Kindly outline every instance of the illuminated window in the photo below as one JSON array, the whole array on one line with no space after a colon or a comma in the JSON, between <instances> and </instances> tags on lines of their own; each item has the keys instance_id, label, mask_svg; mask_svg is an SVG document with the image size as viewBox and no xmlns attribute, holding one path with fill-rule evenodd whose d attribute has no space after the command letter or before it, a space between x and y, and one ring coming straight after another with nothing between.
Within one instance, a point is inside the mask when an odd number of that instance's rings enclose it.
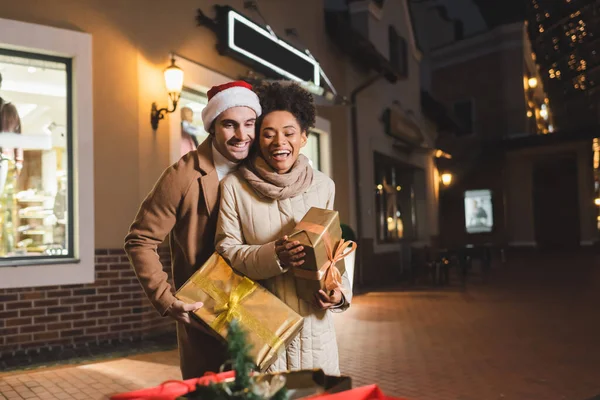
<instances>
[{"instance_id":1,"label":"illuminated window","mask_svg":"<svg viewBox=\"0 0 600 400\"><path fill-rule=\"evenodd\" d=\"M308 140L306 145L301 149L301 153L305 155L309 160L312 167L317 170L321 170L321 138L319 133L314 131L310 131L308 135Z\"/></svg>"},{"instance_id":2,"label":"illuminated window","mask_svg":"<svg viewBox=\"0 0 600 400\"><path fill-rule=\"evenodd\" d=\"M413 184L414 168L395 161L383 155L375 153L375 197L377 221L377 238L379 242L392 242L404 239L415 239L417 221L416 216L416 202Z\"/></svg>"},{"instance_id":3,"label":"illuminated window","mask_svg":"<svg viewBox=\"0 0 600 400\"><path fill-rule=\"evenodd\" d=\"M0 69L2 76L0 91L0 116L4 122L0 128L0 263L4 261L16 262L20 260L74 258L73 223L73 194L71 88L71 59L0 49Z\"/></svg>"},{"instance_id":4,"label":"illuminated window","mask_svg":"<svg viewBox=\"0 0 600 400\"><path fill-rule=\"evenodd\" d=\"M202 111L205 107L208 100L205 94L188 88L184 88L181 94L180 101L180 109L177 111L181 113L181 148L180 155L182 156L186 154L205 140L209 135L204 128L201 116Z\"/></svg>"}]
</instances>

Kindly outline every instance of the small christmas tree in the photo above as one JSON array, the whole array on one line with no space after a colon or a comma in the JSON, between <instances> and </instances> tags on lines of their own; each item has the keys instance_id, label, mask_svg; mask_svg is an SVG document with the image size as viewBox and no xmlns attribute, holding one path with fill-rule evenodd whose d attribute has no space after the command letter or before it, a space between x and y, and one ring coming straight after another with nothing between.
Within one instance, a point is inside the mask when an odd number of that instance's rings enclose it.
<instances>
[{"instance_id":1,"label":"small christmas tree","mask_svg":"<svg viewBox=\"0 0 600 400\"><path fill-rule=\"evenodd\" d=\"M234 382L224 383L212 383L206 386L198 385L195 391L188 394L181 399L212 400L288 400L287 390L283 385L282 378L277 381L277 384L269 383L264 381L260 382L250 375L257 369L249 354L251 347L246 338L246 333L239 325L238 320L233 320L228 327L228 352L230 356L230 362L235 372L235 378Z\"/></svg>"}]
</instances>

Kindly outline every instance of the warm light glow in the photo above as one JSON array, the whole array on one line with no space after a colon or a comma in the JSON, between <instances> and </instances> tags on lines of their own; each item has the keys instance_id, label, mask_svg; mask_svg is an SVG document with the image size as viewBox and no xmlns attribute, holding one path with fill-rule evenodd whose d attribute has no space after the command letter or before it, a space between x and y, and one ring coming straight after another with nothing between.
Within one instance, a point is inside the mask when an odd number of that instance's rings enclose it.
<instances>
[{"instance_id":1,"label":"warm light glow","mask_svg":"<svg viewBox=\"0 0 600 400\"><path fill-rule=\"evenodd\" d=\"M531 118L533 115L532 111L530 110L528 110L527 113L527 117Z\"/></svg>"},{"instance_id":2,"label":"warm light glow","mask_svg":"<svg viewBox=\"0 0 600 400\"><path fill-rule=\"evenodd\" d=\"M378 186L377 184L377 189L381 191L383 189L383 185L379 184Z\"/></svg>"},{"instance_id":3,"label":"warm light glow","mask_svg":"<svg viewBox=\"0 0 600 400\"><path fill-rule=\"evenodd\" d=\"M529 87L532 88L536 88L538 83L537 78L533 77L531 78L529 78L528 83Z\"/></svg>"},{"instance_id":4,"label":"warm light glow","mask_svg":"<svg viewBox=\"0 0 600 400\"><path fill-rule=\"evenodd\" d=\"M447 153L440 149L437 149L435 152L435 157L437 158L441 158L452 159L452 156L448 153Z\"/></svg>"},{"instance_id":5,"label":"warm light glow","mask_svg":"<svg viewBox=\"0 0 600 400\"><path fill-rule=\"evenodd\" d=\"M540 111L540 116L545 120L549 119L548 118L548 111L544 104L542 104L542 107Z\"/></svg>"},{"instance_id":6,"label":"warm light glow","mask_svg":"<svg viewBox=\"0 0 600 400\"><path fill-rule=\"evenodd\" d=\"M172 60L172 64L164 71L165 82L168 93L180 94L182 90L183 86L184 76L183 70L176 66L174 60Z\"/></svg>"},{"instance_id":7,"label":"warm light glow","mask_svg":"<svg viewBox=\"0 0 600 400\"><path fill-rule=\"evenodd\" d=\"M596 206L600 206L600 198L596 198L594 201L594 202Z\"/></svg>"},{"instance_id":8,"label":"warm light glow","mask_svg":"<svg viewBox=\"0 0 600 400\"><path fill-rule=\"evenodd\" d=\"M600 142L598 138L594 138L593 141L593 148L592 146L593 152L593 168L597 170L600 169Z\"/></svg>"},{"instance_id":9,"label":"warm light glow","mask_svg":"<svg viewBox=\"0 0 600 400\"><path fill-rule=\"evenodd\" d=\"M402 189L402 187L401 186L397 186L396 189L397 191L401 191Z\"/></svg>"},{"instance_id":10,"label":"warm light glow","mask_svg":"<svg viewBox=\"0 0 600 400\"><path fill-rule=\"evenodd\" d=\"M441 176L441 181L444 186L448 186L452 183L453 177L451 173L443 173Z\"/></svg>"}]
</instances>

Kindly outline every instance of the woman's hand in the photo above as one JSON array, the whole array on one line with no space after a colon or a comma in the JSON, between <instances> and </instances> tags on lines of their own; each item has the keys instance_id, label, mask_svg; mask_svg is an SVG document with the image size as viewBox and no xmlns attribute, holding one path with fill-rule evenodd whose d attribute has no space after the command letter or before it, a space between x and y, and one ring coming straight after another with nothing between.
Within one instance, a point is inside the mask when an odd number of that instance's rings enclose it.
<instances>
[{"instance_id":1,"label":"woman's hand","mask_svg":"<svg viewBox=\"0 0 600 400\"><path fill-rule=\"evenodd\" d=\"M316 301L317 299L317 304L320 308L324 310L329 309L333 307L337 307L341 305L343 298L342 291L339 288L333 289L329 295L323 290L319 290L315 295Z\"/></svg>"},{"instance_id":2,"label":"woman's hand","mask_svg":"<svg viewBox=\"0 0 600 400\"><path fill-rule=\"evenodd\" d=\"M299 241L289 241L287 235L280 239L275 242L275 251L280 262L283 267L296 267L300 266L305 263L304 258L306 254L303 251L305 247L301 246Z\"/></svg>"}]
</instances>

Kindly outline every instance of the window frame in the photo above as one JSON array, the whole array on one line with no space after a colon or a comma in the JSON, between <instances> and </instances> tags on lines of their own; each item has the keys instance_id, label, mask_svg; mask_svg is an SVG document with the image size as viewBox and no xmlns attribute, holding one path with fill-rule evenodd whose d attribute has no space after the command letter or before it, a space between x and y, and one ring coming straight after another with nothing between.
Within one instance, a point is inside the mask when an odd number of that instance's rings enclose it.
<instances>
[{"instance_id":1,"label":"window frame","mask_svg":"<svg viewBox=\"0 0 600 400\"><path fill-rule=\"evenodd\" d=\"M0 258L0 267L10 266L15 267L40 264L75 263L79 261L75 256L74 223L75 214L74 209L74 193L73 144L73 77L72 58L36 53L29 51L25 51L3 48L0 42L0 55L4 55L17 57L28 59L60 63L65 65L66 79L66 129L67 159L68 169L67 174L68 178L67 199L68 224L66 229L68 254L64 255L18 256L14 257Z\"/></svg>"},{"instance_id":2,"label":"window frame","mask_svg":"<svg viewBox=\"0 0 600 400\"><path fill-rule=\"evenodd\" d=\"M470 123L471 127L470 131L468 131L466 126L463 127L466 133L462 135L457 135L457 137L468 137L476 134L476 106L474 98L467 98L460 100L454 101L452 105L452 111L461 124L463 123L462 119L461 119L456 111L456 106L465 103L469 103L471 107L471 119Z\"/></svg>"},{"instance_id":3,"label":"window frame","mask_svg":"<svg viewBox=\"0 0 600 400\"><path fill-rule=\"evenodd\" d=\"M401 35L398 32L394 25L388 25L388 56L390 63L392 66L400 76L409 77L408 64L408 44L405 38Z\"/></svg>"},{"instance_id":4,"label":"window frame","mask_svg":"<svg viewBox=\"0 0 600 400\"><path fill-rule=\"evenodd\" d=\"M376 239L376 244L381 245L408 243L418 240L418 220L416 204L414 192L415 188L415 176L416 168L379 152L375 151L373 154L374 179L375 185L379 184L377 177L380 165L384 164L387 169L392 167L396 169L396 174L400 175L401 170L405 169L404 177L408 176L411 178L399 181L398 175L396 181L391 185L402 186L402 192L405 198L396 200L408 205L409 210L402 210L403 235L401 238L386 238L382 237L382 228L381 224L385 224L381 217L381 211L379 208L379 195L375 186L374 204Z\"/></svg>"},{"instance_id":5,"label":"window frame","mask_svg":"<svg viewBox=\"0 0 600 400\"><path fill-rule=\"evenodd\" d=\"M94 283L95 273L94 176L93 141L93 86L92 63L92 36L87 33L0 18L0 28L3 33L0 45L3 49L32 53L44 56L53 56L71 59L72 65L71 91L72 101L66 106L71 108L71 144L72 162L70 166L71 182L73 186L71 204L73 214L72 223L73 257L69 259L58 259L32 260L34 265L21 260L18 267L3 264L0 268L0 288L35 287Z\"/></svg>"},{"instance_id":6,"label":"window frame","mask_svg":"<svg viewBox=\"0 0 600 400\"><path fill-rule=\"evenodd\" d=\"M317 155L316 153L317 170L322 171L323 165L322 152L321 145L321 141L322 133L315 129L310 128L312 129L309 129L307 137L307 141L314 140L316 140L316 149ZM315 161L314 159L313 162Z\"/></svg>"}]
</instances>

